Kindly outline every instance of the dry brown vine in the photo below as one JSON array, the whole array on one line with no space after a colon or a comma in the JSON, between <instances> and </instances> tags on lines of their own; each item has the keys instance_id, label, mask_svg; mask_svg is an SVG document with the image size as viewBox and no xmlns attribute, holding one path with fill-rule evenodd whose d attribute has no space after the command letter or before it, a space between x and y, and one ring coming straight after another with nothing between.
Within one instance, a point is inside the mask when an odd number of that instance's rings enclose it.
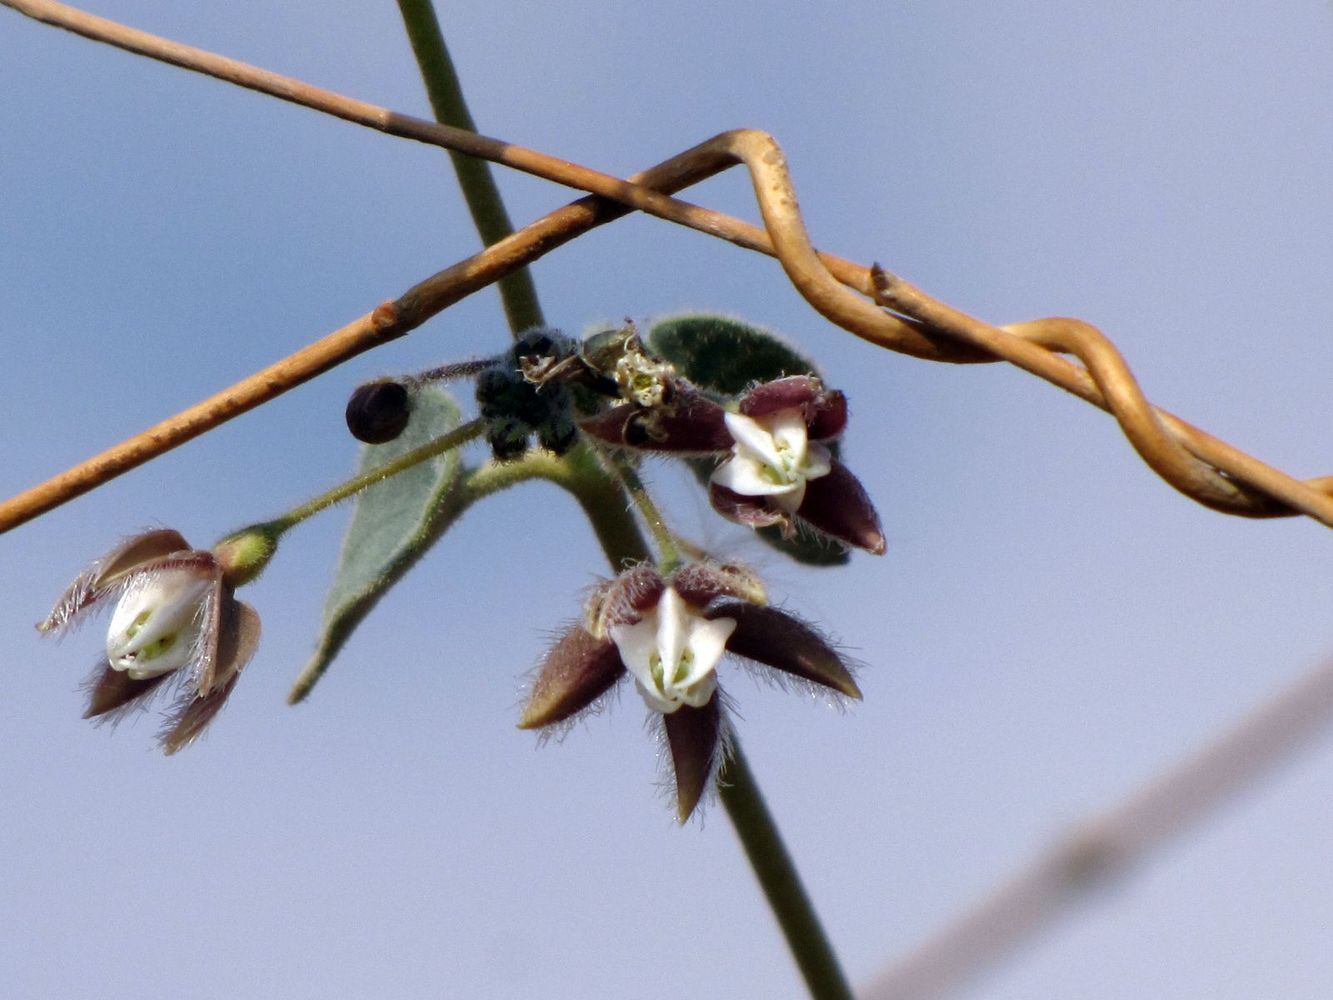
<instances>
[{"instance_id":1,"label":"dry brown vine","mask_svg":"<svg viewBox=\"0 0 1333 1000\"><path fill-rule=\"evenodd\" d=\"M398 297L288 357L0 505L0 532L7 531L375 346L403 335L450 305L593 228L636 209L778 258L791 282L816 310L835 324L878 346L925 359L958 363L1007 361L1113 414L1144 462L1180 492L1213 509L1252 518L1305 514L1333 528L1333 476L1299 481L1149 403L1115 346L1093 326L1076 319L1050 318L997 327L967 316L876 267L870 268L815 250L806 232L783 152L773 136L753 130L726 131L626 181L522 147L384 109L212 53L139 31L50 0L0 0L0 4L75 33L388 133L489 160L593 194L541 218L503 241L422 281ZM765 229L669 196L737 163L748 168Z\"/></svg>"}]
</instances>

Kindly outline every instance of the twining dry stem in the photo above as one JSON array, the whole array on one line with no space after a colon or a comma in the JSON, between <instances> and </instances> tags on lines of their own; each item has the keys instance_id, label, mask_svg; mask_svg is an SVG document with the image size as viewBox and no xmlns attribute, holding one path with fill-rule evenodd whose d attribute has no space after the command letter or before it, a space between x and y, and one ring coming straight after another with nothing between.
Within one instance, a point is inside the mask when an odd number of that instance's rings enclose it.
<instances>
[{"instance_id":1,"label":"twining dry stem","mask_svg":"<svg viewBox=\"0 0 1333 1000\"><path fill-rule=\"evenodd\" d=\"M783 153L772 136L749 129L723 133L626 181L518 146L393 112L233 60L138 31L48 0L0 0L1 4L85 36L391 134L477 156L598 195L559 209L499 244L424 281L378 311L385 314L378 325L368 315L223 392L0 506L1 533L380 343L400 336L461 298L594 227L636 209L776 257L799 292L828 320L879 346L925 359L958 363L1007 361L1111 412L1146 462L1175 488L1203 504L1236 515L1264 517L1302 513L1333 527L1333 476L1300 482L1151 405L1111 342L1088 323L1053 317L998 328L962 314L894 277L815 250L805 230ZM765 229L668 196L740 162L749 169Z\"/></svg>"}]
</instances>

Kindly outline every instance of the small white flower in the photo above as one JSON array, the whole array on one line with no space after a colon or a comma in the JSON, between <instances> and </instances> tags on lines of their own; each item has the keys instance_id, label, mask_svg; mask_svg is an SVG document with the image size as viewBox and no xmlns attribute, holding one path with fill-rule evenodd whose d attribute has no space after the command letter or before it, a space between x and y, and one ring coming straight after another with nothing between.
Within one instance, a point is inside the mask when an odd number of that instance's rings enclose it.
<instances>
[{"instance_id":1,"label":"small white flower","mask_svg":"<svg viewBox=\"0 0 1333 1000\"><path fill-rule=\"evenodd\" d=\"M208 616L207 604L215 590L215 580L191 568L176 568L145 574L132 581L118 602L109 628L106 647L108 663L114 670L126 672L131 679L144 680L176 671L199 657Z\"/></svg>"},{"instance_id":2,"label":"small white flower","mask_svg":"<svg viewBox=\"0 0 1333 1000\"><path fill-rule=\"evenodd\" d=\"M714 471L711 482L740 495L771 497L774 503L789 514L797 511L804 499L807 481L828 475L832 468L831 455L827 447L809 441L807 424L800 410L793 407L755 418L728 411L724 417L727 428L735 441L730 458Z\"/></svg>"},{"instance_id":3,"label":"small white flower","mask_svg":"<svg viewBox=\"0 0 1333 1000\"><path fill-rule=\"evenodd\" d=\"M700 709L710 701L716 688L715 668L736 625L732 618L707 619L691 608L672 587L667 586L658 603L636 623L612 625L608 631L625 666L637 681L637 685L649 707L664 714L671 714L685 704Z\"/></svg>"}]
</instances>

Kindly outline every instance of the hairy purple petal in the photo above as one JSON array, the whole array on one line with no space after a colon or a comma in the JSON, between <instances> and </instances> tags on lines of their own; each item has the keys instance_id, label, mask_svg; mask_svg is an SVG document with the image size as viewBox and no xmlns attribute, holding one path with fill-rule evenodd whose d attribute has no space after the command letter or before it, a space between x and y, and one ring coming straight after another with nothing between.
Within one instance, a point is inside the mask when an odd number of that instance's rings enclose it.
<instances>
[{"instance_id":1,"label":"hairy purple petal","mask_svg":"<svg viewBox=\"0 0 1333 1000\"><path fill-rule=\"evenodd\" d=\"M764 527L788 522L788 515L781 510L768 504L765 497L740 494L712 482L709 488L710 501L714 509L724 517L736 523L752 527ZM807 482L807 494L810 487Z\"/></svg>"},{"instance_id":2,"label":"hairy purple petal","mask_svg":"<svg viewBox=\"0 0 1333 1000\"><path fill-rule=\"evenodd\" d=\"M817 441L825 441L838 437L844 431L847 420L846 398L842 392L825 388L821 380L812 376L790 376L756 386L743 396L738 404L739 412L753 418L769 415L785 409L799 409L808 429L809 439Z\"/></svg>"},{"instance_id":3,"label":"hairy purple petal","mask_svg":"<svg viewBox=\"0 0 1333 1000\"><path fill-rule=\"evenodd\" d=\"M811 412L823 390L822 382L813 376L799 375L781 378L759 384L745 393L738 403L739 413L756 418L786 409L799 408L804 416Z\"/></svg>"},{"instance_id":4,"label":"hairy purple petal","mask_svg":"<svg viewBox=\"0 0 1333 1000\"><path fill-rule=\"evenodd\" d=\"M190 687L178 703L160 737L161 747L167 755L172 755L196 739L224 706L240 675L255 653L260 639L261 625L258 613L249 605L227 596L220 602L216 665L207 688L201 683Z\"/></svg>"},{"instance_id":5,"label":"hairy purple petal","mask_svg":"<svg viewBox=\"0 0 1333 1000\"><path fill-rule=\"evenodd\" d=\"M177 532L170 529L157 529L131 537L97 560L69 586L57 601L47 619L37 625L39 631L46 633L72 625L84 612L116 592L119 586L133 573L157 561L178 553L189 554L188 542Z\"/></svg>"},{"instance_id":6,"label":"hairy purple petal","mask_svg":"<svg viewBox=\"0 0 1333 1000\"><path fill-rule=\"evenodd\" d=\"M84 714L85 719L99 718L123 709L128 709L144 700L172 675L164 674L140 680L133 679L124 671L114 669L104 659L88 682L90 698L88 707Z\"/></svg>"},{"instance_id":7,"label":"hairy purple petal","mask_svg":"<svg viewBox=\"0 0 1333 1000\"><path fill-rule=\"evenodd\" d=\"M659 407L645 408L632 404L623 404L580 422L579 426L588 434L610 444L643 450L687 454L721 453L730 449L733 440L725 425L723 407L695 391L685 390L676 393L670 402Z\"/></svg>"},{"instance_id":8,"label":"hairy purple petal","mask_svg":"<svg viewBox=\"0 0 1333 1000\"><path fill-rule=\"evenodd\" d=\"M248 664L257 650L261 633L261 622L258 613L249 605L227 596L224 600L220 621L218 640L217 665L213 682L206 689L202 684L198 687L201 692L215 689L231 682Z\"/></svg>"},{"instance_id":9,"label":"hairy purple petal","mask_svg":"<svg viewBox=\"0 0 1333 1000\"><path fill-rule=\"evenodd\" d=\"M803 500L795 515L817 530L837 540L878 555L885 551L886 543L876 511L861 483L844 465L834 459L829 475L808 481Z\"/></svg>"},{"instance_id":10,"label":"hairy purple petal","mask_svg":"<svg viewBox=\"0 0 1333 1000\"><path fill-rule=\"evenodd\" d=\"M654 568L646 563L629 569L597 588L587 603L585 624L595 637L604 638L612 625L637 623L645 612L656 606L667 584Z\"/></svg>"},{"instance_id":11,"label":"hairy purple petal","mask_svg":"<svg viewBox=\"0 0 1333 1000\"><path fill-rule=\"evenodd\" d=\"M174 554L191 551L189 544L181 534L172 529L156 529L133 537L98 561L100 567L99 584L107 582L113 578L127 573L139 567Z\"/></svg>"},{"instance_id":12,"label":"hairy purple petal","mask_svg":"<svg viewBox=\"0 0 1333 1000\"><path fill-rule=\"evenodd\" d=\"M694 811L717 771L722 720L719 695L715 694L713 698L701 708L684 706L662 717L671 754L677 792L677 818L680 823L685 823Z\"/></svg>"},{"instance_id":13,"label":"hairy purple petal","mask_svg":"<svg viewBox=\"0 0 1333 1000\"><path fill-rule=\"evenodd\" d=\"M158 738L165 755L173 755L199 737L225 704L240 675L237 671L218 687L203 695L188 693L181 698Z\"/></svg>"},{"instance_id":14,"label":"hairy purple petal","mask_svg":"<svg viewBox=\"0 0 1333 1000\"><path fill-rule=\"evenodd\" d=\"M708 562L692 562L683 566L671 576L671 585L686 602L700 608L721 597L740 598L752 603L765 603L766 594L762 583L754 573L746 567L734 564L720 564Z\"/></svg>"},{"instance_id":15,"label":"hairy purple petal","mask_svg":"<svg viewBox=\"0 0 1333 1000\"><path fill-rule=\"evenodd\" d=\"M861 698L861 692L838 654L814 629L794 616L768 606L759 606L737 601L724 601L709 609L707 616L733 618L737 624L728 642L727 651L826 687L852 698Z\"/></svg>"},{"instance_id":16,"label":"hairy purple petal","mask_svg":"<svg viewBox=\"0 0 1333 1000\"><path fill-rule=\"evenodd\" d=\"M523 729L539 728L566 720L584 710L609 689L626 673L615 643L608 637L596 638L581 625L576 625L565 633L547 655L539 669L531 694L518 724Z\"/></svg>"},{"instance_id":17,"label":"hairy purple petal","mask_svg":"<svg viewBox=\"0 0 1333 1000\"><path fill-rule=\"evenodd\" d=\"M848 414L846 396L840 391L832 390L823 394L807 418L810 439L814 441L827 441L841 436L847 424Z\"/></svg>"}]
</instances>

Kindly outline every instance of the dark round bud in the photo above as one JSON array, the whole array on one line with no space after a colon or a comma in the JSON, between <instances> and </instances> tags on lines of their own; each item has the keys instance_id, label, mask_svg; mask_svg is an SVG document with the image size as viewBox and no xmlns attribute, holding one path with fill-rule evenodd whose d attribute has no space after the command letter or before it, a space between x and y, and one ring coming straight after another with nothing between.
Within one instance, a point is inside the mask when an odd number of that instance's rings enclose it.
<instances>
[{"instance_id":1,"label":"dark round bud","mask_svg":"<svg viewBox=\"0 0 1333 1000\"><path fill-rule=\"evenodd\" d=\"M496 461L504 462L521 457L527 451L530 428L523 422L505 417L501 417L489 422L486 433L487 440Z\"/></svg>"},{"instance_id":2,"label":"dark round bud","mask_svg":"<svg viewBox=\"0 0 1333 1000\"><path fill-rule=\"evenodd\" d=\"M371 444L385 443L398 437L407 426L410 414L410 403L408 391L403 385L392 381L378 381L361 385L352 394L346 407L346 422L351 434L359 440Z\"/></svg>"},{"instance_id":3,"label":"dark round bud","mask_svg":"<svg viewBox=\"0 0 1333 1000\"><path fill-rule=\"evenodd\" d=\"M526 356L551 357L555 350L555 343L550 335L549 331L538 329L524 333L516 342L513 349L513 354L516 360Z\"/></svg>"},{"instance_id":4,"label":"dark round bud","mask_svg":"<svg viewBox=\"0 0 1333 1000\"><path fill-rule=\"evenodd\" d=\"M565 415L556 415L537 427L537 438L542 447L557 455L563 455L577 442L578 430L572 419Z\"/></svg>"},{"instance_id":5,"label":"dark round bud","mask_svg":"<svg viewBox=\"0 0 1333 1000\"><path fill-rule=\"evenodd\" d=\"M515 397L521 398L527 387L517 375L499 367L492 367L480 373L476 380L475 394L482 416L489 419L510 413L514 406Z\"/></svg>"}]
</instances>

